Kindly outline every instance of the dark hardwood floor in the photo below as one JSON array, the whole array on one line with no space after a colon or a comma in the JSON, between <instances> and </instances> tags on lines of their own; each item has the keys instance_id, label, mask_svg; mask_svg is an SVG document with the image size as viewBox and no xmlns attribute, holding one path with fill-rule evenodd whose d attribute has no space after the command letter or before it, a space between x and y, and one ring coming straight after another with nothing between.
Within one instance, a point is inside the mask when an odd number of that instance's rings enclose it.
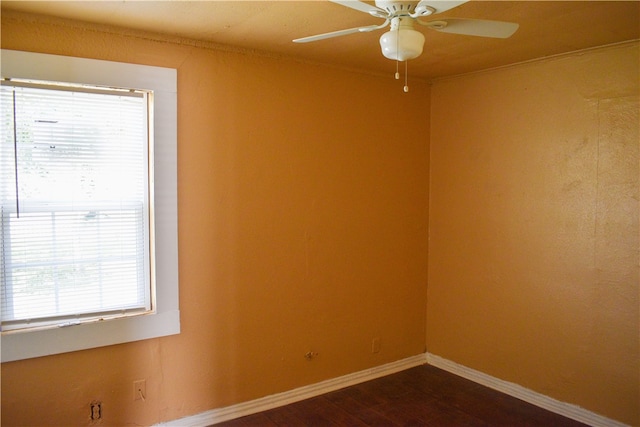
<instances>
[{"instance_id":1,"label":"dark hardwood floor","mask_svg":"<svg viewBox=\"0 0 640 427\"><path fill-rule=\"evenodd\" d=\"M530 404L428 365L424 365L278 408L217 424L216 427L277 426L557 426L576 427L585 425Z\"/></svg>"}]
</instances>

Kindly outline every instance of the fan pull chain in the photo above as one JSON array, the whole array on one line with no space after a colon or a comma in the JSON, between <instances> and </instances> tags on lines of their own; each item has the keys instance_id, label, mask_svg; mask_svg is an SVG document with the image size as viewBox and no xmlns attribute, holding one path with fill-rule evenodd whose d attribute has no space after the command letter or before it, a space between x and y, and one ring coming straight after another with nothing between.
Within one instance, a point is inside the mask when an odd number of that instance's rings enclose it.
<instances>
[{"instance_id":1,"label":"fan pull chain","mask_svg":"<svg viewBox=\"0 0 640 427\"><path fill-rule=\"evenodd\" d=\"M405 61L405 83L404 88L403 88L405 93L407 93L409 91L408 82L408 71L407 73L408 65L408 61Z\"/></svg>"},{"instance_id":2,"label":"fan pull chain","mask_svg":"<svg viewBox=\"0 0 640 427\"><path fill-rule=\"evenodd\" d=\"M398 80L400 79L399 68L399 62L400 61L396 60L396 66L395 79Z\"/></svg>"}]
</instances>

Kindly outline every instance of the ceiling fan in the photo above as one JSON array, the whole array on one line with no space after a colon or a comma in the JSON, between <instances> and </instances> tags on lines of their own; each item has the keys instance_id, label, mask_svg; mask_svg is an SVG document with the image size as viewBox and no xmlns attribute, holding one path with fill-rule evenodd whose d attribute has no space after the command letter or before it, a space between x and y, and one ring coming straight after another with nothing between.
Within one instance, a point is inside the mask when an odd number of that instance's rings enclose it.
<instances>
[{"instance_id":1,"label":"ceiling fan","mask_svg":"<svg viewBox=\"0 0 640 427\"><path fill-rule=\"evenodd\" d=\"M380 38L380 44L383 55L387 58L400 62L416 58L422 54L425 38L422 33L414 29L415 23L440 32L474 36L497 38L509 38L520 26L516 23L474 19L452 18L426 21L421 18L444 12L467 2L469 0L422 0L418 1L404 0L375 0L375 6L358 0L329 0L334 3L367 13L374 17L384 19L383 24L365 26L330 32L312 36L295 39L295 43L305 43L362 32L369 32L384 28L390 25L390 30L384 33ZM400 76L396 70L396 80ZM409 89L405 83L405 93Z\"/></svg>"}]
</instances>

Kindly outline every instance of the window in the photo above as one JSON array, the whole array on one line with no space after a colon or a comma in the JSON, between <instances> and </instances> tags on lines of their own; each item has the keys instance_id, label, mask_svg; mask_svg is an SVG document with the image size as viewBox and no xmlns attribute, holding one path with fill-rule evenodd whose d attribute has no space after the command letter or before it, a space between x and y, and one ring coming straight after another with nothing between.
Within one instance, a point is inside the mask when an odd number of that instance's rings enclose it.
<instances>
[{"instance_id":1,"label":"window","mask_svg":"<svg viewBox=\"0 0 640 427\"><path fill-rule=\"evenodd\" d=\"M49 82L23 82L14 79L2 81L0 109L4 131L0 143L0 240L2 251L0 265L2 273L1 314L3 330L17 330L39 326L67 324L126 313L152 312L149 235L150 213L148 158L151 153L147 128L148 105L153 94L143 91L105 90L98 87L54 85Z\"/></svg>"},{"instance_id":2,"label":"window","mask_svg":"<svg viewBox=\"0 0 640 427\"><path fill-rule=\"evenodd\" d=\"M2 133L0 140L0 258L2 338L2 362L179 333L177 257L176 158L176 70L162 68L3 50L0 106Z\"/></svg>"}]
</instances>

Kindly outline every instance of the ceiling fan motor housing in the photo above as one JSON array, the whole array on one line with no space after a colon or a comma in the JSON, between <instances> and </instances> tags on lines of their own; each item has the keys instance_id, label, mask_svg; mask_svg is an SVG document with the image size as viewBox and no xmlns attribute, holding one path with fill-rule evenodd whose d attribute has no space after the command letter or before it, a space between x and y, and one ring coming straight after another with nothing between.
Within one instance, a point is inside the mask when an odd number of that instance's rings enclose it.
<instances>
[{"instance_id":1,"label":"ceiling fan motor housing","mask_svg":"<svg viewBox=\"0 0 640 427\"><path fill-rule=\"evenodd\" d=\"M376 0L375 3L377 7L386 11L391 16L404 15L408 15L414 13L416 7L419 1L378 0Z\"/></svg>"}]
</instances>

